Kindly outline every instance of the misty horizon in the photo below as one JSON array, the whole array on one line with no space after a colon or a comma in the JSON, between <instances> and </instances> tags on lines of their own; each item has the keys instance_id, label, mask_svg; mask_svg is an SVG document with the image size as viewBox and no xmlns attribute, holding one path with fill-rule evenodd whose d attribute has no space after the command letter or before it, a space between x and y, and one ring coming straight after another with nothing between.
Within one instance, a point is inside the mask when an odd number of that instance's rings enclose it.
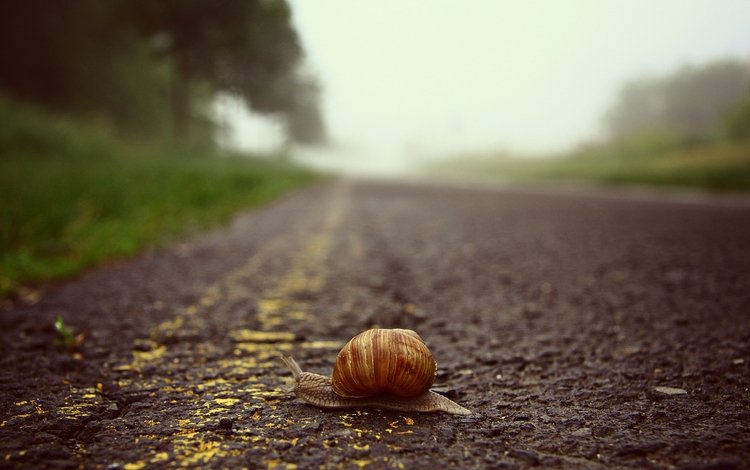
<instances>
[{"instance_id":1,"label":"misty horizon","mask_svg":"<svg viewBox=\"0 0 750 470\"><path fill-rule=\"evenodd\" d=\"M747 60L750 55L750 41L745 32L750 20L750 2L724 0L720 2L663 0L649 3L595 2L553 3L472 2L458 5L451 2L352 4L340 1L311 2L291 1L293 19L307 53L307 67L322 86L322 111L330 133L331 147L321 150L301 150L304 159L323 166L353 170L391 172L450 154L505 152L522 155L551 154L604 136L603 117L613 105L623 84L635 79L667 75L687 65L698 66L721 59ZM233 127L227 141L240 148L255 149L278 145L281 139L277 125L266 119L251 117L236 103L223 117Z\"/></svg>"}]
</instances>

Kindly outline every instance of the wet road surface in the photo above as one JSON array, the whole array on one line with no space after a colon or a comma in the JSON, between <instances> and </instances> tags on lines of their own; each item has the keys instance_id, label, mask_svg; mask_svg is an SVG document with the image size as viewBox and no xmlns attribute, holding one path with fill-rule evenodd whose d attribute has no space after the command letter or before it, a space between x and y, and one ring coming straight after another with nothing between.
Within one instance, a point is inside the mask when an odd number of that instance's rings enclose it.
<instances>
[{"instance_id":1,"label":"wet road surface","mask_svg":"<svg viewBox=\"0 0 750 470\"><path fill-rule=\"evenodd\" d=\"M590 190L480 189L345 181L305 190L238 219L226 229L97 270L0 311L2 366L0 370L0 467L135 469L157 467L249 468L408 468L451 465L463 468L565 467L574 468L742 468L750 459L750 205L721 200L673 200ZM304 369L329 375L339 347L353 335L372 326L413 328L427 341L439 366L434 389L475 412L468 416L365 410L323 411L301 402L288 392L293 378L276 356L291 353ZM56 314L85 339L77 356L56 343L53 324Z\"/></svg>"}]
</instances>

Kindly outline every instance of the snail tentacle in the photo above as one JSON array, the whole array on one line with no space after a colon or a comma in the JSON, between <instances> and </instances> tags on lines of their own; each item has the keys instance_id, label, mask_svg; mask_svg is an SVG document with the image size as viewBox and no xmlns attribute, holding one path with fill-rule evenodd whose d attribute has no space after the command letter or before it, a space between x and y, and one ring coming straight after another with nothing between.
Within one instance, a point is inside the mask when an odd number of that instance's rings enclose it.
<instances>
[{"instance_id":1,"label":"snail tentacle","mask_svg":"<svg viewBox=\"0 0 750 470\"><path fill-rule=\"evenodd\" d=\"M322 408L335 409L365 407L370 407L409 412L443 412L451 414L468 415L472 412L449 399L436 393L429 391L415 397L406 398L387 394L381 394L368 397L354 398L342 397L334 392L331 378L316 373L303 372L294 359L288 356L281 356L282 360L291 371L295 381L293 391L298 398L312 405Z\"/></svg>"}]
</instances>

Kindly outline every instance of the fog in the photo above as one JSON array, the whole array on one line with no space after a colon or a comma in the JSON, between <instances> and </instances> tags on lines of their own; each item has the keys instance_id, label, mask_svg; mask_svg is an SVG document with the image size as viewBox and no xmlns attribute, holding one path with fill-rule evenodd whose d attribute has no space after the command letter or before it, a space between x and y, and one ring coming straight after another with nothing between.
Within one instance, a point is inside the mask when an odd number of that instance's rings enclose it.
<instances>
[{"instance_id":1,"label":"fog","mask_svg":"<svg viewBox=\"0 0 750 470\"><path fill-rule=\"evenodd\" d=\"M357 172L386 173L400 172L430 159L465 152L507 151L529 155L553 152L599 136L603 114L613 102L621 86L629 79L666 73L688 63L698 64L721 57L750 57L750 2L743 0L624 0L470 1L462 2L442 0L409 1L291 0L294 21L306 50L309 71L317 77L323 89L323 110L332 147L324 150L297 150L309 161L328 168ZM233 126L226 138L233 145L251 149L280 144L278 125L249 117L239 104L225 104L224 119Z\"/></svg>"}]
</instances>

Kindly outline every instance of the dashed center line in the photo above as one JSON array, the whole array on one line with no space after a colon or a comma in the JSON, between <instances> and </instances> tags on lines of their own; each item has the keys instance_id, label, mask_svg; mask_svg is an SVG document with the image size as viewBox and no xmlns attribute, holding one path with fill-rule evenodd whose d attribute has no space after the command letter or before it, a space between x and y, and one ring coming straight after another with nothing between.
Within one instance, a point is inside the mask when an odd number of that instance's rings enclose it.
<instances>
[{"instance_id":1,"label":"dashed center line","mask_svg":"<svg viewBox=\"0 0 750 470\"><path fill-rule=\"evenodd\" d=\"M349 184L341 183L331 191L320 227L291 258L290 266L282 276L256 300L255 316L248 314L233 317L249 326L255 322L260 328L238 327L227 334L233 346L231 356L222 353L217 344L182 341L178 338L199 337L203 328L216 327L211 316L214 309L226 307L228 302L251 299L252 294L245 286L250 278L257 276L265 263L274 256L284 256L290 240L278 239L263 247L253 258L207 289L197 302L184 308L174 317L152 328L149 340L141 343L141 350L133 351L133 361L113 366L112 372L119 375L118 385L125 391L152 390L153 398L162 403L171 401L176 408L163 416L155 410L143 412L142 418L162 427L166 424L174 429L171 435L155 439L144 459L126 464L125 468L142 468L155 463L182 466L199 466L216 457L236 456L240 450L237 445L266 449L271 445L297 445L283 434L288 420L276 412L278 400L287 391L260 383L258 376L268 371L279 351L289 351L294 348L311 349L338 349L342 344L335 341L309 341L297 343L293 327L295 323L311 321L311 303L306 298L322 289L326 281L326 261L332 250L334 236L344 217L348 202ZM216 427L221 419L238 415L249 416L254 425L233 430L232 440L218 440L214 434L204 431ZM268 460L266 465L284 466L283 462Z\"/></svg>"}]
</instances>

